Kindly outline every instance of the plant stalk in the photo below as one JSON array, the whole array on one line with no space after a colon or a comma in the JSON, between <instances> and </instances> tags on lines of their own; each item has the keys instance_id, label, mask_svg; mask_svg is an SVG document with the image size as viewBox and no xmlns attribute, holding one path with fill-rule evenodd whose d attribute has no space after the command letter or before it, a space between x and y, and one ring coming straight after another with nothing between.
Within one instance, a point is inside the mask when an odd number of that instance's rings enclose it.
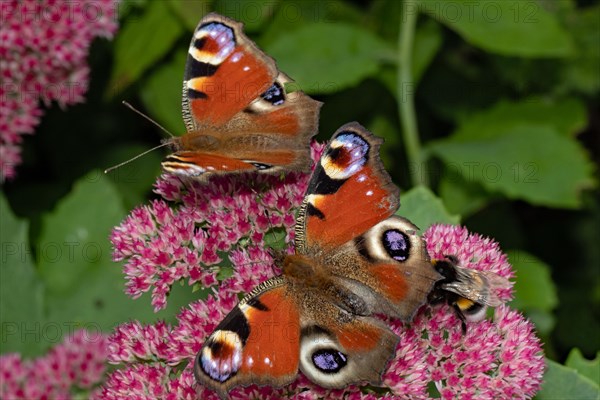
<instances>
[{"instance_id":1,"label":"plant stalk","mask_svg":"<svg viewBox=\"0 0 600 400\"><path fill-rule=\"evenodd\" d=\"M416 24L418 17L418 8L413 0L407 0L403 1L402 19L398 41L399 46L397 80L397 94L398 108L402 129L402 134L405 145L411 182L413 186L429 186L429 179L419 137L414 102L414 97L416 86L412 74L412 59Z\"/></svg>"}]
</instances>

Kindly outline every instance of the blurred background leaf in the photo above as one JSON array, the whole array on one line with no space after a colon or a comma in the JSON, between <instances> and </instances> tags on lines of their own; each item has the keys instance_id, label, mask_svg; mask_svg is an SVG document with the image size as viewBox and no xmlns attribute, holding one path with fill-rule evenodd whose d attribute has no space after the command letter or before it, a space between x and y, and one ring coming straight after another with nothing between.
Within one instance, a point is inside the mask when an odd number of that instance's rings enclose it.
<instances>
[{"instance_id":1,"label":"blurred background leaf","mask_svg":"<svg viewBox=\"0 0 600 400\"><path fill-rule=\"evenodd\" d=\"M35 356L41 349L40 335L29 337L23 332L40 332L40 327L44 305L43 301L44 293L43 287L37 278L32 258L32 254L28 238L28 223L15 217L3 194L0 194L0 233L2 240L2 246L0 290L2 296L0 304L1 352L19 352L27 356Z\"/></svg>"},{"instance_id":2,"label":"blurred background leaf","mask_svg":"<svg viewBox=\"0 0 600 400\"><path fill-rule=\"evenodd\" d=\"M593 182L592 176L593 168L581 146L575 141L560 135L551 125L522 124L495 134L493 129L487 131L490 136L480 135L468 137L456 135L431 143L428 148L452 167L458 169L465 179L479 183L491 192L500 192L511 199L522 199L534 204L553 207L574 208L579 207L581 190L592 186Z\"/></svg>"},{"instance_id":3,"label":"blurred background leaf","mask_svg":"<svg viewBox=\"0 0 600 400\"><path fill-rule=\"evenodd\" d=\"M278 61L278 66L295 79L299 86L304 92L312 94L325 94L337 92L348 87L354 86L367 77L372 76L378 71L381 57L391 50L385 43L370 32L358 26L341 23L330 24L319 23L308 25L290 33L279 35L278 39L267 46L265 50ZM303 48L302 55L298 58L298 48Z\"/></svg>"},{"instance_id":4,"label":"blurred background leaf","mask_svg":"<svg viewBox=\"0 0 600 400\"><path fill-rule=\"evenodd\" d=\"M572 50L571 38L553 15L544 10L540 4L534 1L523 1L511 0L503 1L485 0L474 2L467 0L461 0L450 2L439 0L418 0L420 10L430 15L458 33L468 42L485 50L506 55L514 55L524 57L546 57L565 56L571 54ZM411 12L417 12L415 3Z\"/></svg>"},{"instance_id":5,"label":"blurred background leaf","mask_svg":"<svg viewBox=\"0 0 600 400\"><path fill-rule=\"evenodd\" d=\"M565 365L578 371L582 375L588 378L594 382L598 388L600 386L600 352L598 352L593 360L588 360L584 358L581 352L578 348L575 348L570 352L565 364Z\"/></svg>"},{"instance_id":6,"label":"blurred background leaf","mask_svg":"<svg viewBox=\"0 0 600 400\"><path fill-rule=\"evenodd\" d=\"M107 95L113 96L119 93L132 83L147 69L153 65L170 50L174 42L183 31L182 27L177 18L171 13L167 2L159 1L153 1L148 4L140 15L125 22L115 40L115 59L112 77L107 89Z\"/></svg>"},{"instance_id":7,"label":"blurred background leaf","mask_svg":"<svg viewBox=\"0 0 600 400\"><path fill-rule=\"evenodd\" d=\"M428 188L420 186L412 189L406 193L401 195L401 207L397 213L399 215L407 218L418 227L421 233L425 232L432 224L449 224L454 225L459 224L461 218L457 215L453 215L448 212L440 199L435 196Z\"/></svg>"},{"instance_id":8,"label":"blurred background leaf","mask_svg":"<svg viewBox=\"0 0 600 400\"><path fill-rule=\"evenodd\" d=\"M555 322L553 311L558 303L558 298L555 286L550 273L550 267L534 256L522 250L508 252L509 261L512 265L515 273L514 285L515 297L511 303L511 306L527 313L529 317L536 325L539 332L544 335L548 335L554 327Z\"/></svg>"},{"instance_id":9,"label":"blurred background leaf","mask_svg":"<svg viewBox=\"0 0 600 400\"><path fill-rule=\"evenodd\" d=\"M156 72L150 76L140 91L141 98L145 107L153 117L175 136L181 135L185 133L185 127L183 122L181 109L182 93L182 72L184 68L187 54L187 50L180 49L171 60L157 68Z\"/></svg>"},{"instance_id":10,"label":"blurred background leaf","mask_svg":"<svg viewBox=\"0 0 600 400\"><path fill-rule=\"evenodd\" d=\"M600 397L598 384L594 382L574 369L559 364L547 358L546 363L546 370L541 391L534 397L539 400L561 400L565 399L584 400L596 400Z\"/></svg>"}]
</instances>

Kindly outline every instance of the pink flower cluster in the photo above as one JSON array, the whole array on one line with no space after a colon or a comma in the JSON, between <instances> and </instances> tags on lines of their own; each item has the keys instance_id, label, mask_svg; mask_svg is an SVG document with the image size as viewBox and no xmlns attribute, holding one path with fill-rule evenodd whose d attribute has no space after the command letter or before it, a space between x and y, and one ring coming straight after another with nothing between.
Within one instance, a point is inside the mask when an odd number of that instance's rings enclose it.
<instances>
[{"instance_id":1,"label":"pink flower cluster","mask_svg":"<svg viewBox=\"0 0 600 400\"><path fill-rule=\"evenodd\" d=\"M115 260L126 260L127 292L134 297L152 289L152 301L156 309L164 307L170 287L179 280L203 287L212 287L212 293L182 310L173 326L163 323L145 326L136 321L120 325L110 339L110 363L122 365L110 375L98 397L104 399L136 398L195 399L217 399L216 395L196 384L192 372L193 361L204 340L235 305L241 295L276 273L268 249L281 238L280 248L290 250L293 237L294 209L301 203L307 180L305 175L292 174L285 178L257 176L215 178L206 183L182 182L170 176L161 177L156 189L165 199L137 209L113 232L112 239L115 249ZM384 375L385 390L353 386L340 390L326 390L315 385L300 374L295 382L283 388L249 386L235 389L230 393L233 399L277 399L281 398L320 399L428 398L432 384L443 399L464 398L468 399L531 398L539 388L544 366L541 346L530 323L521 315L505 306L497 307L492 320L468 324L467 334L463 336L460 323L451 308L444 306L422 306L411 325L392 320L388 322L400 339L395 356ZM431 227L425 234L430 254L437 259L447 254L456 255L463 267L494 272L506 278L512 277L511 268L496 242L473 234L460 227L437 225ZM512 297L511 289L505 289L497 295L505 301ZM317 159L321 148L314 148L313 158Z\"/></svg>"},{"instance_id":2,"label":"pink flower cluster","mask_svg":"<svg viewBox=\"0 0 600 400\"><path fill-rule=\"evenodd\" d=\"M0 181L16 177L15 167L21 162L20 147L23 134L32 134L42 115L40 100L47 105L54 100L62 107L81 102L88 86L89 74L86 58L92 40L99 36L111 38L117 30L116 7L118 2L114 0L82 0L74 1L52 0L3 0L0 5Z\"/></svg>"},{"instance_id":3,"label":"pink flower cluster","mask_svg":"<svg viewBox=\"0 0 600 400\"><path fill-rule=\"evenodd\" d=\"M33 360L23 360L19 354L7 354L0 356L0 399L71 399L76 393L80 395L83 390L92 392L103 379L106 368L106 361L108 353L108 338L102 334L85 330L79 330L64 339L62 343L56 346L44 356Z\"/></svg>"},{"instance_id":4,"label":"pink flower cluster","mask_svg":"<svg viewBox=\"0 0 600 400\"><path fill-rule=\"evenodd\" d=\"M294 211L302 202L309 178L308 174L292 173L284 177L260 175L214 177L207 183L192 181L184 182L170 175L163 175L156 184L156 191L165 199L153 201L150 205L137 208L111 235L115 261L125 260L126 292L135 299L151 289L154 310L164 309L171 286L180 280L202 288L213 287L214 294L191 304L179 314L175 328L162 323L145 326L136 321L124 324L117 328L111 338L109 362L126 364L126 368L115 371L108 380L98 398L107 399L119 399L152 392L152 397L175 399L217 398L214 394L196 387L191 367L195 355L201 346L203 340L239 301L238 294L248 292L261 282L276 274L270 249L277 248L281 251L290 251L293 239ZM247 398L255 393L280 399L288 389L254 388L238 389L234 398ZM324 146L316 144L312 147L313 159L319 158Z\"/></svg>"},{"instance_id":5,"label":"pink flower cluster","mask_svg":"<svg viewBox=\"0 0 600 400\"><path fill-rule=\"evenodd\" d=\"M152 290L152 303L156 311L164 308L172 285L181 280L206 288L219 284L218 276L232 276L220 283L220 293L233 293L246 292L272 275L272 257L269 249L276 245L288 247L295 222L293 210L299 206L302 201L308 178L306 174L289 174L284 178L273 176L214 177L208 185L196 182L183 182L176 177L165 175L157 183L156 190L165 200L155 200L150 205L137 208L110 236L115 249L113 256L115 261L126 260L124 271L127 281L127 293L135 299L145 292ZM178 203L178 208L172 209L166 200ZM254 187L247 186L249 179L254 179Z\"/></svg>"},{"instance_id":6,"label":"pink flower cluster","mask_svg":"<svg viewBox=\"0 0 600 400\"><path fill-rule=\"evenodd\" d=\"M462 333L458 319L448 306L428 308L420 312L409 331L416 328L421 335L426 354L425 361L428 371L429 380L433 381L442 399L484 399L531 398L539 390L544 369L544 360L540 342L536 336L532 324L520 314L503 305L494 310L493 320L485 320L478 323L470 323L466 334ZM514 277L510 264L496 242L476 234L470 234L464 227L441 225L433 225L424 234L428 252L432 258L440 258L449 254L456 255L461 266L482 271L490 271L506 278ZM498 297L507 301L512 298L512 289L501 289L497 291Z\"/></svg>"}]
</instances>

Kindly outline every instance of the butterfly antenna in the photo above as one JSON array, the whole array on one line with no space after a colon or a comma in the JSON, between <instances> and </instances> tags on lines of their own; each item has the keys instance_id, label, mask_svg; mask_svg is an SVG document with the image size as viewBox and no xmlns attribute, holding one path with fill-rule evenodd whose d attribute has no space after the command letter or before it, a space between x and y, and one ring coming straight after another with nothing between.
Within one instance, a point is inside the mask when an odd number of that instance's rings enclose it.
<instances>
[{"instance_id":1,"label":"butterfly antenna","mask_svg":"<svg viewBox=\"0 0 600 400\"><path fill-rule=\"evenodd\" d=\"M148 116L132 106L131 104L126 101L122 101L122 104L141 116L158 127L163 131L169 135L170 137L174 137L174 135L161 125L157 122Z\"/></svg>"},{"instance_id":2,"label":"butterfly antenna","mask_svg":"<svg viewBox=\"0 0 600 400\"><path fill-rule=\"evenodd\" d=\"M162 147L168 146L171 143L167 142L166 142L161 144L143 152L137 155L130 159L108 168L104 170L105 174L111 171L127 164L151 152Z\"/></svg>"}]
</instances>

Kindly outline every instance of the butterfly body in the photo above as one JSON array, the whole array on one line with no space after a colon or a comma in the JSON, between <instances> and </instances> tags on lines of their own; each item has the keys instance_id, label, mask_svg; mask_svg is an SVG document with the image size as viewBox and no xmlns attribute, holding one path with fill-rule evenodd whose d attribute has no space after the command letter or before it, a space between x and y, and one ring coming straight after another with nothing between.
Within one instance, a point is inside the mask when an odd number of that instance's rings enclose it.
<instances>
[{"instance_id":1,"label":"butterfly body","mask_svg":"<svg viewBox=\"0 0 600 400\"><path fill-rule=\"evenodd\" d=\"M182 108L187 134L168 140L175 151L161 163L164 170L181 176L194 177L210 174L247 172L278 173L284 170L307 170L310 164L310 138L316 134L321 103L299 91L288 93L285 86L293 81L277 69L275 61L260 50L242 31L242 24L212 12L203 18L196 29L189 48L184 75Z\"/></svg>"},{"instance_id":2,"label":"butterfly body","mask_svg":"<svg viewBox=\"0 0 600 400\"><path fill-rule=\"evenodd\" d=\"M399 207L398 190L383 167L378 152L381 141L355 122L343 126L335 133L314 171L296 221L295 254L284 256L280 261L282 275L271 279L256 288L223 320L205 342L196 359L195 374L199 383L213 389L224 399L231 388L252 383L280 386L293 382L299 370L315 383L328 388L340 388L352 383L366 382L377 385L381 383L381 377L399 339L375 314L381 314L409 321L441 276L432 267L423 242L417 234L417 228L406 219L392 215Z\"/></svg>"}]
</instances>

